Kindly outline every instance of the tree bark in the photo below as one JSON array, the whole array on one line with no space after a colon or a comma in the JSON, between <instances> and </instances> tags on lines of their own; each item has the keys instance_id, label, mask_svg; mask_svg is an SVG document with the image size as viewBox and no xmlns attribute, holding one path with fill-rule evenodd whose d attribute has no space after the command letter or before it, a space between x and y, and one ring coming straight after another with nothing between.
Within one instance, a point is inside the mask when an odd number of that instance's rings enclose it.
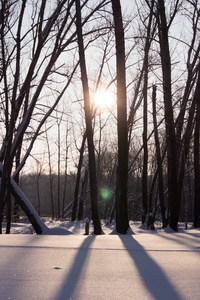
<instances>
[{"instance_id":1,"label":"tree bark","mask_svg":"<svg viewBox=\"0 0 200 300\"><path fill-rule=\"evenodd\" d=\"M153 11L154 1L152 1L151 6L148 24L146 36L146 39L144 53L144 76L143 97L143 154L144 152L143 159L143 166L142 185L142 189L143 209L142 220L142 224L144 224L147 218L148 206L148 146L147 137L148 117L148 113L147 109L148 103L147 104L148 96L147 92L148 88L148 83L149 61L149 51L151 43L151 29L152 25Z\"/></svg>"},{"instance_id":2,"label":"tree bark","mask_svg":"<svg viewBox=\"0 0 200 300\"><path fill-rule=\"evenodd\" d=\"M154 131L155 143L156 149L157 163L158 167L159 185L159 196L161 212L162 217L163 227L165 227L168 225L165 217L165 213L164 194L164 186L163 179L162 164L162 160L160 150L160 145L159 141L157 125L156 112L156 87L154 84L153 89L152 101L153 111L153 115Z\"/></svg>"},{"instance_id":3,"label":"tree bark","mask_svg":"<svg viewBox=\"0 0 200 300\"><path fill-rule=\"evenodd\" d=\"M72 215L71 220L74 221L75 221L77 216L78 200L79 190L81 174L81 170L83 159L84 150L86 138L86 133L84 133L80 150L80 153L78 167L76 181L74 193L74 200L72 210Z\"/></svg>"},{"instance_id":4,"label":"tree bark","mask_svg":"<svg viewBox=\"0 0 200 300\"><path fill-rule=\"evenodd\" d=\"M83 220L84 214L83 215L84 209L84 201L86 193L88 181L88 167L85 167L84 174L83 179L82 177L82 182L80 195L79 204L78 216L78 220Z\"/></svg>"},{"instance_id":5,"label":"tree bark","mask_svg":"<svg viewBox=\"0 0 200 300\"><path fill-rule=\"evenodd\" d=\"M195 183L195 191L194 210L194 228L199 228L200 226L200 156L199 149L200 145L199 141L200 135L200 72L199 70L199 75L197 89L195 95L196 93L196 114L195 123L194 142L194 163Z\"/></svg>"},{"instance_id":6,"label":"tree bark","mask_svg":"<svg viewBox=\"0 0 200 300\"><path fill-rule=\"evenodd\" d=\"M121 233L126 234L129 227L128 215L127 202L127 191L128 169L128 141L127 137L128 133L127 128L127 115L126 92L126 87L125 64L125 48L124 33L120 1L118 0L112 0L112 9L113 13L115 30L116 50L116 57L117 79L117 119L118 141L118 163L116 177L117 175L116 186L116 228L117 232Z\"/></svg>"},{"instance_id":7,"label":"tree bark","mask_svg":"<svg viewBox=\"0 0 200 300\"><path fill-rule=\"evenodd\" d=\"M168 197L170 214L169 225L174 231L178 231L178 223L180 207L180 204L178 200L177 189L177 160L176 145L175 126L174 122L172 101L171 80L171 63L169 47L168 36L168 28L167 24L165 11L164 0L158 0L158 16L159 37L162 67L164 99L165 111L166 139L167 145L167 151L168 173Z\"/></svg>"},{"instance_id":8,"label":"tree bark","mask_svg":"<svg viewBox=\"0 0 200 300\"><path fill-rule=\"evenodd\" d=\"M148 77L148 49L145 50L144 67L144 78L143 97L143 163L142 182L142 202L143 206L142 219L142 224L144 224L147 219L148 205L148 200L147 202L148 194L148 152L147 133L147 126L148 122L147 107L147 97Z\"/></svg>"},{"instance_id":9,"label":"tree bark","mask_svg":"<svg viewBox=\"0 0 200 300\"><path fill-rule=\"evenodd\" d=\"M98 210L98 193L96 173L96 166L94 148L93 136L92 121L92 112L90 106L90 99L88 81L87 73L86 68L85 56L82 31L81 16L80 0L76 0L76 22L78 39L79 55L80 61L81 77L83 90L84 102L85 117L86 123L86 130L88 147L89 157L89 165L90 187L90 192L91 202L92 216L94 227L94 234L98 235L101 234L101 227Z\"/></svg>"}]
</instances>

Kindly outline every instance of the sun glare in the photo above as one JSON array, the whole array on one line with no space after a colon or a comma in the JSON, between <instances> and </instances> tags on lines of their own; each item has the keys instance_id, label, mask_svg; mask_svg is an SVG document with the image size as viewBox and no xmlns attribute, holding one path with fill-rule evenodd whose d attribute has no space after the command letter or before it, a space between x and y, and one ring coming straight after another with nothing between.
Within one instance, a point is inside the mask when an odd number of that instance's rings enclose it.
<instances>
[{"instance_id":1,"label":"sun glare","mask_svg":"<svg viewBox=\"0 0 200 300\"><path fill-rule=\"evenodd\" d=\"M98 90L95 95L94 101L95 105L101 108L103 108L111 106L113 100L112 95L110 92L103 90Z\"/></svg>"}]
</instances>

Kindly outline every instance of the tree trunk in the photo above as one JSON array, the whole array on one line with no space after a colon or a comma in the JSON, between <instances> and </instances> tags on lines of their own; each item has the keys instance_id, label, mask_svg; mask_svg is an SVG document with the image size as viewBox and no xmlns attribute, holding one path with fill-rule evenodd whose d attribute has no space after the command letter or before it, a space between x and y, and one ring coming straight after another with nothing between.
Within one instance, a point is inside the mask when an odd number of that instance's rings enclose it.
<instances>
[{"instance_id":1,"label":"tree trunk","mask_svg":"<svg viewBox=\"0 0 200 300\"><path fill-rule=\"evenodd\" d=\"M163 179L162 164L162 160L160 150L160 145L158 135L157 123L156 114L156 87L154 84L153 89L152 101L153 111L153 115L154 131L155 143L156 149L157 163L158 167L159 185L159 196L161 212L162 217L163 227L165 227L168 225L165 217L165 213L164 194L164 186Z\"/></svg>"},{"instance_id":2,"label":"tree trunk","mask_svg":"<svg viewBox=\"0 0 200 300\"><path fill-rule=\"evenodd\" d=\"M151 43L151 31L152 23L153 11L154 1L152 1L147 30L146 43L145 42L144 57L144 76L143 97L143 154L144 152L143 159L143 164L142 185L142 189L143 209L142 220L142 224L144 224L147 218L148 206L148 148L147 137L148 117L147 108L148 104L147 101L148 96L147 92L148 88L148 83L149 61L149 51Z\"/></svg>"},{"instance_id":3,"label":"tree trunk","mask_svg":"<svg viewBox=\"0 0 200 300\"><path fill-rule=\"evenodd\" d=\"M39 181L40 177L40 171L39 174L35 175L37 176L36 180L36 184L37 198L38 201L37 210L38 215L40 216L41 201L40 196L40 184L39 183L40 179Z\"/></svg>"},{"instance_id":4,"label":"tree trunk","mask_svg":"<svg viewBox=\"0 0 200 300\"><path fill-rule=\"evenodd\" d=\"M89 166L90 186L91 208L92 212L92 216L94 227L94 234L101 234L101 227L98 210L98 193L96 173L96 166L94 148L93 136L92 121L92 114L90 106L90 99L88 81L87 73L86 68L84 48L82 31L81 16L80 0L76 0L76 20L78 40L79 54L80 62L81 76L83 91L84 101L84 105L86 124L86 130L88 146L89 160Z\"/></svg>"},{"instance_id":5,"label":"tree trunk","mask_svg":"<svg viewBox=\"0 0 200 300\"><path fill-rule=\"evenodd\" d=\"M65 147L66 147L65 152L65 164L64 181L63 187L62 204L62 220L64 217L65 203L67 188L67 181L68 177L67 173L68 169L68 151L69 147L68 142L68 133L70 129L66 128L66 139L65 144L66 142Z\"/></svg>"},{"instance_id":6,"label":"tree trunk","mask_svg":"<svg viewBox=\"0 0 200 300\"><path fill-rule=\"evenodd\" d=\"M200 71L199 73L199 78L198 83L196 97L197 95L196 102L196 114L195 123L194 142L194 161L195 181L195 192L194 211L194 228L199 228L200 226L200 156L199 149L200 145L199 141L200 135Z\"/></svg>"},{"instance_id":7,"label":"tree trunk","mask_svg":"<svg viewBox=\"0 0 200 300\"><path fill-rule=\"evenodd\" d=\"M60 194L60 167L61 161L60 163L61 157L61 152L60 135L60 121L62 120L58 120L57 123L58 129L57 127L58 131L58 146L57 144L58 150L58 161L57 168L58 166L57 182L57 205L58 207L57 216L59 219L61 215L61 211Z\"/></svg>"},{"instance_id":8,"label":"tree trunk","mask_svg":"<svg viewBox=\"0 0 200 300\"><path fill-rule=\"evenodd\" d=\"M85 146L86 137L86 133L84 133L82 142L80 150L80 153L78 167L76 181L74 193L74 199L72 211L72 215L71 220L74 221L76 220L78 204L78 200L79 190L81 175L81 170L83 159L84 150Z\"/></svg>"},{"instance_id":9,"label":"tree trunk","mask_svg":"<svg viewBox=\"0 0 200 300\"><path fill-rule=\"evenodd\" d=\"M178 223L180 207L180 204L178 200L177 189L177 161L176 144L175 127L173 115L172 97L171 86L171 62L169 49L168 34L168 28L166 20L165 8L164 4L164 0L158 0L158 15L159 37L160 47L163 78L164 103L165 107L165 115L166 133L167 151L168 173L168 196L170 215L169 223L171 228L176 231L178 230Z\"/></svg>"},{"instance_id":10,"label":"tree trunk","mask_svg":"<svg viewBox=\"0 0 200 300\"><path fill-rule=\"evenodd\" d=\"M15 222L19 221L19 206L16 200L14 200L14 210L13 208L14 220ZM16 169L17 169L20 163L21 147L21 145L20 145L17 150L16 155ZM20 176L18 172L14 179L17 185L19 186L20 184Z\"/></svg>"},{"instance_id":11,"label":"tree trunk","mask_svg":"<svg viewBox=\"0 0 200 300\"><path fill-rule=\"evenodd\" d=\"M144 224L147 219L148 205L147 199L148 195L147 190L148 192L148 152L147 133L147 126L148 122L147 111L147 96L148 76L148 52L147 52L144 59L145 61L144 68L145 66L144 77L143 97L143 164L142 183L142 197L143 207L142 220L142 224Z\"/></svg>"},{"instance_id":12,"label":"tree trunk","mask_svg":"<svg viewBox=\"0 0 200 300\"><path fill-rule=\"evenodd\" d=\"M83 179L82 177L82 183L80 196L79 205L78 216L78 220L83 220L84 202L85 197L86 193L88 180L88 167L85 167Z\"/></svg>"},{"instance_id":13,"label":"tree trunk","mask_svg":"<svg viewBox=\"0 0 200 300\"><path fill-rule=\"evenodd\" d=\"M126 92L125 63L125 51L124 32L122 20L121 6L119 0L112 0L112 6L114 21L115 29L116 51L116 57L117 79L117 118L118 140L118 159L116 187L116 228L117 232L121 233L126 234L129 227L128 215L127 202L127 191L128 169L128 155L127 122L127 115Z\"/></svg>"},{"instance_id":14,"label":"tree trunk","mask_svg":"<svg viewBox=\"0 0 200 300\"><path fill-rule=\"evenodd\" d=\"M190 149L190 145L192 134L194 122L195 108L197 101L199 97L199 91L200 77L199 77L193 100L192 101L189 111L189 114L187 118L188 119L183 138L182 139L182 144L179 150L179 155L180 159L178 171L178 200L180 204L181 202L182 194L184 178L185 174L185 167L189 153Z\"/></svg>"},{"instance_id":15,"label":"tree trunk","mask_svg":"<svg viewBox=\"0 0 200 300\"><path fill-rule=\"evenodd\" d=\"M54 206L53 189L53 179L52 170L51 155L50 146L48 138L47 129L45 124L46 143L47 143L48 162L49 166L49 182L50 192L51 206L52 218L53 220L55 216L54 211Z\"/></svg>"}]
</instances>

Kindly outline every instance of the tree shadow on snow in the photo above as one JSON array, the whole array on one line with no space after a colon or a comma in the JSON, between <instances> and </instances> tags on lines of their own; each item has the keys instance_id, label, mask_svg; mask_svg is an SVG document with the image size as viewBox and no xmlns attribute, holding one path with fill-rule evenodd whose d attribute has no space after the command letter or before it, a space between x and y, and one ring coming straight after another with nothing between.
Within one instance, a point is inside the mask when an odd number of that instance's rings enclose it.
<instances>
[{"instance_id":1,"label":"tree shadow on snow","mask_svg":"<svg viewBox=\"0 0 200 300\"><path fill-rule=\"evenodd\" d=\"M189 233L185 233L185 232L180 234L179 232L176 232L175 238L171 233L166 235L160 234L159 233L159 237L160 237L167 240L178 243L181 245L187 246L191 249L182 249L182 251L185 250L183 251L199 252L200 247L199 246L199 237L198 235L196 236ZM184 234L187 234L187 238L185 238ZM181 248L180 250L177 251L181 251ZM196 243L196 247L195 245Z\"/></svg>"},{"instance_id":2,"label":"tree shadow on snow","mask_svg":"<svg viewBox=\"0 0 200 300\"><path fill-rule=\"evenodd\" d=\"M78 252L75 257L73 265L68 275L66 280L63 284L62 290L56 299L58 300L71 299L76 288L80 277L85 263L87 258L90 246L96 237L94 236L89 235L84 241L78 250Z\"/></svg>"},{"instance_id":3,"label":"tree shadow on snow","mask_svg":"<svg viewBox=\"0 0 200 300\"><path fill-rule=\"evenodd\" d=\"M142 246L131 236L127 236L119 235L119 237L122 241L139 272L144 283L146 287L149 291L151 295L156 299L168 300L171 299L181 300L181 298L157 263L150 257Z\"/></svg>"},{"instance_id":4,"label":"tree shadow on snow","mask_svg":"<svg viewBox=\"0 0 200 300\"><path fill-rule=\"evenodd\" d=\"M183 233L193 237L196 238L200 239L198 238L200 238L200 230L199 229L195 229L199 231L199 232L195 233L190 232L190 230L184 230L184 232Z\"/></svg>"}]
</instances>

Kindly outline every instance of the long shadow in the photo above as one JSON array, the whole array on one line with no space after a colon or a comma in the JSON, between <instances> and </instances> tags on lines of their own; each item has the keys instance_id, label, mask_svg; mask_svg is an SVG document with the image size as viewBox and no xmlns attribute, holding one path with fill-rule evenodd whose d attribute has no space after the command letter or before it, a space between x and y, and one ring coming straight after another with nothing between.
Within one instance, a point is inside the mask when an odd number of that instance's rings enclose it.
<instances>
[{"instance_id":1,"label":"long shadow","mask_svg":"<svg viewBox=\"0 0 200 300\"><path fill-rule=\"evenodd\" d=\"M186 242L185 240L182 232L180 236L179 233L175 233L178 235L176 235L176 239L174 239L172 238L173 234L176 234L174 233L170 233L168 234L164 234L166 235L159 234L159 238L160 237L164 239L172 241L176 241L176 243L179 243L181 245L189 246L188 239ZM200 239L199 238L199 236L196 236L189 233L185 233L184 231L184 234L189 235L190 239L191 239L195 238L195 242L194 240L191 241L197 243L197 245L199 245L199 241L196 241L196 238ZM196 252L199 252L200 247L198 246L191 246L190 244L191 252L193 251Z\"/></svg>"},{"instance_id":2,"label":"long shadow","mask_svg":"<svg viewBox=\"0 0 200 300\"><path fill-rule=\"evenodd\" d=\"M151 258L140 244L131 236L125 236L119 235L119 236L130 255L139 272L144 283L152 296L156 299L168 300L170 299L177 300L181 300L181 298L157 263Z\"/></svg>"},{"instance_id":3,"label":"long shadow","mask_svg":"<svg viewBox=\"0 0 200 300\"><path fill-rule=\"evenodd\" d=\"M200 230L198 228L199 232L199 233L191 233L190 230L185 230L184 233L185 234L192 236L196 238L200 238Z\"/></svg>"},{"instance_id":4,"label":"long shadow","mask_svg":"<svg viewBox=\"0 0 200 300\"><path fill-rule=\"evenodd\" d=\"M84 241L80 247L76 256L74 260L74 264L73 264L72 268L69 273L66 280L60 293L56 299L58 300L71 299L71 295L72 296L77 284L87 257L90 245L91 245L95 238L95 236L88 236Z\"/></svg>"}]
</instances>

